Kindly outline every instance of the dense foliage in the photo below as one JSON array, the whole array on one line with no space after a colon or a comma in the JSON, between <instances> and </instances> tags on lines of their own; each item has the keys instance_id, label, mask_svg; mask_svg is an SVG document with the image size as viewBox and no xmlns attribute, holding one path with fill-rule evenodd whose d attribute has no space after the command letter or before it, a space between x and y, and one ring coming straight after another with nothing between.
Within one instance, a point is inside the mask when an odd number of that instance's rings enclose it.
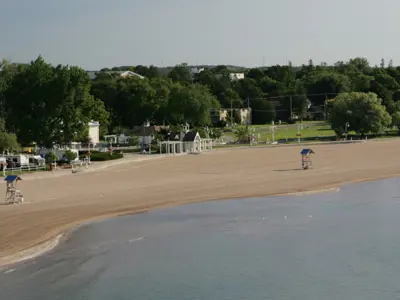
<instances>
[{"instance_id":1,"label":"dense foliage","mask_svg":"<svg viewBox=\"0 0 400 300\"><path fill-rule=\"evenodd\" d=\"M273 120L292 122L303 119L328 119L337 133L342 135L346 121L350 124L350 129L361 134L379 133L389 126L400 126L400 67L394 67L391 61L387 66L383 60L381 65L372 67L365 58L357 58L329 66L324 63L316 66L310 59L308 64L296 67L290 64L285 66L276 65L268 67L238 70L228 66L205 67L199 72L194 72L187 64L181 64L167 70L151 66L128 66L102 70L96 73L96 77L92 80L86 71L78 67L64 66L53 66L45 62L41 56L27 65L14 64L3 60L0 64L0 118L6 122L0 129L0 150L18 147L14 136L24 145L34 142L44 146L69 143L74 140L87 141L87 124L91 119L101 122L101 135L140 125L147 120L154 124L180 125L187 122L194 127L200 128L211 124L210 110L217 111L221 108L232 109L251 107L253 124L265 124ZM241 117L235 112L228 115L228 122L238 122ZM145 77L121 76L121 71L132 71ZM232 78L232 73L243 71L246 75L243 79ZM220 136L222 132L214 131L213 135Z\"/></svg>"},{"instance_id":2,"label":"dense foliage","mask_svg":"<svg viewBox=\"0 0 400 300\"><path fill-rule=\"evenodd\" d=\"M123 157L123 154L116 152L111 153L109 152L98 152L94 151L91 153L90 160L93 161L105 161L119 159Z\"/></svg>"}]
</instances>

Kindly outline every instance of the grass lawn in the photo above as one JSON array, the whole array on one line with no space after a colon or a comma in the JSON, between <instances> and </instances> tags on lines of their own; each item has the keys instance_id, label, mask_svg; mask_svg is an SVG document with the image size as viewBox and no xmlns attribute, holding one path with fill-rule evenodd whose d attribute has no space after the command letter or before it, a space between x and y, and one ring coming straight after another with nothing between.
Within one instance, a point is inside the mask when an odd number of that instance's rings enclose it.
<instances>
[{"instance_id":1,"label":"grass lawn","mask_svg":"<svg viewBox=\"0 0 400 300\"><path fill-rule=\"evenodd\" d=\"M43 172L47 171L46 169L30 170L27 169L23 170L16 170L10 171L12 170L6 170L6 176L11 175L20 175L30 173L39 172ZM4 177L2 171L0 171L0 177Z\"/></svg>"},{"instance_id":2,"label":"grass lawn","mask_svg":"<svg viewBox=\"0 0 400 300\"><path fill-rule=\"evenodd\" d=\"M330 125L325 122L305 122L301 124L291 124L275 125L274 138L276 141L279 140L293 139L297 138L298 131L297 126L300 125L301 127L301 138L321 138L334 137L335 135L334 131L330 127ZM272 134L271 125L253 125L251 127L255 135L257 140L261 142L263 141L272 140ZM224 135L231 138L236 139L234 132L225 132Z\"/></svg>"},{"instance_id":3,"label":"grass lawn","mask_svg":"<svg viewBox=\"0 0 400 300\"><path fill-rule=\"evenodd\" d=\"M298 127L300 125L301 141L305 141L332 140L336 139L336 134L331 128L330 124L324 121L311 121L307 122L292 124L275 125L274 136L274 141L286 141L290 142L297 141ZM256 137L256 140L260 143L268 141L272 141L272 125L253 125L251 128ZM378 136L371 136L371 138L379 138L398 137L398 130L387 130L385 134ZM235 133L234 132L225 132L224 136L232 140L237 140ZM350 131L347 138L359 139L359 136L354 132Z\"/></svg>"},{"instance_id":4,"label":"grass lawn","mask_svg":"<svg viewBox=\"0 0 400 300\"><path fill-rule=\"evenodd\" d=\"M335 135L334 131L331 129L330 125L324 122L308 122L308 123L284 125L276 125L274 132L274 140L280 140L293 139L297 138L298 130L298 125L300 125L300 130L301 138L321 138L334 137ZM269 125L265 126L256 126L252 126L257 139L263 141L272 140L272 126Z\"/></svg>"}]
</instances>

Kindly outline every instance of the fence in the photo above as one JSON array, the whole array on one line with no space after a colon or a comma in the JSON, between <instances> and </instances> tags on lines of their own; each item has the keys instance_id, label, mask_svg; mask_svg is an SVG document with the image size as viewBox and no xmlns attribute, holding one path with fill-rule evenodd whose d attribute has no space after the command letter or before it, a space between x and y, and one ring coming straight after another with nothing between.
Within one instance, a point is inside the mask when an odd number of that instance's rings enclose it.
<instances>
[{"instance_id":1,"label":"fence","mask_svg":"<svg viewBox=\"0 0 400 300\"><path fill-rule=\"evenodd\" d=\"M12 168L3 168L2 173L3 171L3 176L17 174L28 172L34 172L46 170L46 166L45 165L39 166L31 166L27 165L27 166L16 167Z\"/></svg>"}]
</instances>

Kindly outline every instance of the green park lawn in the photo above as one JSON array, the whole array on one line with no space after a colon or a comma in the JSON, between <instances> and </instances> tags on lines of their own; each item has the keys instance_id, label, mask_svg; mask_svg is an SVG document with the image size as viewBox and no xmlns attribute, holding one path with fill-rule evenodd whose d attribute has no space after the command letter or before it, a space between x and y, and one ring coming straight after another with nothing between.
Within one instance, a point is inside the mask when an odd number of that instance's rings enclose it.
<instances>
[{"instance_id":1,"label":"green park lawn","mask_svg":"<svg viewBox=\"0 0 400 300\"><path fill-rule=\"evenodd\" d=\"M274 136L274 141L284 140L288 139L289 141L297 138L298 128L299 124L300 126L301 139L308 140L326 140L335 139L335 132L331 128L330 124L324 121L313 121L307 122L293 124L289 124L275 125ZM271 125L252 125L251 129L256 136L256 139L261 143L269 141L272 141L272 129ZM380 136L381 138L394 137L398 136L397 131L389 130L384 135ZM225 132L224 136L237 141L234 131L232 132ZM348 136L356 136L355 132L350 131Z\"/></svg>"},{"instance_id":2,"label":"green park lawn","mask_svg":"<svg viewBox=\"0 0 400 300\"><path fill-rule=\"evenodd\" d=\"M334 131L330 127L330 125L324 122L305 122L301 124L289 124L275 125L274 136L274 140L278 140L293 139L297 138L298 131L297 126L300 125L301 127L301 137L304 138L334 137L335 135ZM271 141L272 139L272 134L271 125L255 125L251 127L256 137L260 142ZM228 137L232 138L236 140L235 132L225 132L224 135Z\"/></svg>"},{"instance_id":3,"label":"green park lawn","mask_svg":"<svg viewBox=\"0 0 400 300\"><path fill-rule=\"evenodd\" d=\"M335 137L335 132L331 129L330 125L324 122L308 122L306 123L298 124L294 124L276 125L274 131L274 140L278 140L293 139L297 138L298 130L298 125L300 126L300 130L301 138L312 138L331 137ZM256 126L252 126L257 139L263 141L272 140L272 126L268 125L264 125L260 126L254 125Z\"/></svg>"}]
</instances>

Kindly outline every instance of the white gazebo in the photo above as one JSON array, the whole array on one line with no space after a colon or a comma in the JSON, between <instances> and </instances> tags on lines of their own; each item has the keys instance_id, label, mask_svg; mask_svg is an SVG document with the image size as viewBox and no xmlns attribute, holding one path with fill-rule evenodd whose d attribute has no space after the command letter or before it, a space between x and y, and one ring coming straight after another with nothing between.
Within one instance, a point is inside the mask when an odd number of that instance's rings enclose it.
<instances>
[{"instance_id":1,"label":"white gazebo","mask_svg":"<svg viewBox=\"0 0 400 300\"><path fill-rule=\"evenodd\" d=\"M198 132L187 132L182 138L181 140L171 140L159 142L160 150L160 155L163 152L162 147L164 144L166 148L166 154L187 153L200 153L206 151L212 151L213 143L212 139L202 139Z\"/></svg>"}]
</instances>

